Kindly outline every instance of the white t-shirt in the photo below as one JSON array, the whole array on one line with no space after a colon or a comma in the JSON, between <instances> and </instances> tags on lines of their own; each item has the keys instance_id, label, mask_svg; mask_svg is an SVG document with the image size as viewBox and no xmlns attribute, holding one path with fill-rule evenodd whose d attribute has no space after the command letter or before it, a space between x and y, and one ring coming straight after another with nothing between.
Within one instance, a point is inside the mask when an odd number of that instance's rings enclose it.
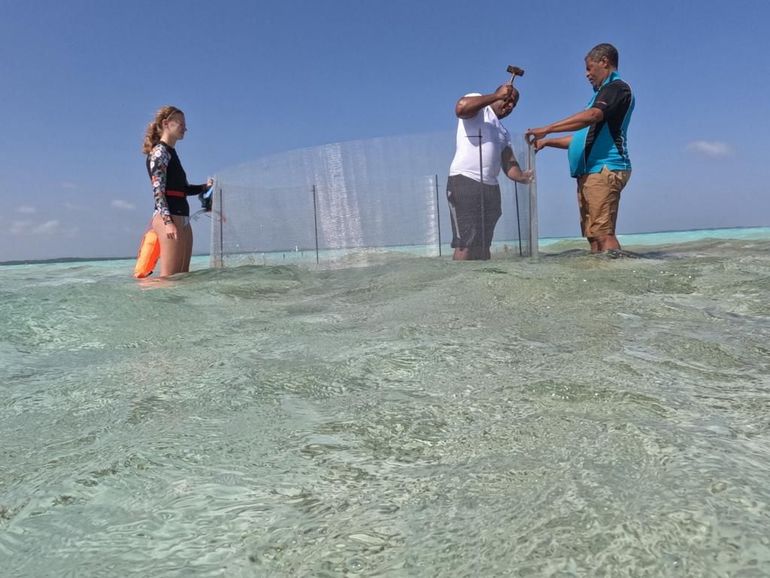
<instances>
[{"instance_id":1,"label":"white t-shirt","mask_svg":"<svg viewBox=\"0 0 770 578\"><path fill-rule=\"evenodd\" d=\"M490 106L486 106L473 117L468 119L459 119L456 140L456 151L449 172L450 176L461 174L474 180L493 185L498 184L497 176L501 169L501 158L503 150L507 147L512 147L509 133L501 123ZM479 130L481 130L481 160L478 146L479 138ZM478 93L471 93L464 96L482 96ZM480 176L480 165L483 170Z\"/></svg>"}]
</instances>

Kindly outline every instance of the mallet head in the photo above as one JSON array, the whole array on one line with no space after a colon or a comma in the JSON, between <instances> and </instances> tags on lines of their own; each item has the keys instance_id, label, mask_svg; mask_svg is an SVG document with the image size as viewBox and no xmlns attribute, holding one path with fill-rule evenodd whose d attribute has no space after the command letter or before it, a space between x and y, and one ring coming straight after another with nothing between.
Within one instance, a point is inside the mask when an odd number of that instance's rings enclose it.
<instances>
[{"instance_id":1,"label":"mallet head","mask_svg":"<svg viewBox=\"0 0 770 578\"><path fill-rule=\"evenodd\" d=\"M524 75L524 71L522 68L511 65L510 64L507 68L507 72L512 75L511 77L510 84L513 85L514 80L516 76L522 76Z\"/></svg>"}]
</instances>

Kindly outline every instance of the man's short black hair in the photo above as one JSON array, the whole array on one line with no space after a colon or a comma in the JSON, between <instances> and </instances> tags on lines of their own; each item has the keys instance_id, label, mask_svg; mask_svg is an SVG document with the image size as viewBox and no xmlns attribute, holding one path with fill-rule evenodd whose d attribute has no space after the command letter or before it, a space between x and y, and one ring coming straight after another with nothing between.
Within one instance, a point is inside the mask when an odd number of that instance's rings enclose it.
<instances>
[{"instance_id":1,"label":"man's short black hair","mask_svg":"<svg viewBox=\"0 0 770 578\"><path fill-rule=\"evenodd\" d=\"M618 69L619 59L618 50L612 45L608 43L601 43L592 48L586 56L587 59L597 62L603 58L606 57L610 65Z\"/></svg>"}]
</instances>

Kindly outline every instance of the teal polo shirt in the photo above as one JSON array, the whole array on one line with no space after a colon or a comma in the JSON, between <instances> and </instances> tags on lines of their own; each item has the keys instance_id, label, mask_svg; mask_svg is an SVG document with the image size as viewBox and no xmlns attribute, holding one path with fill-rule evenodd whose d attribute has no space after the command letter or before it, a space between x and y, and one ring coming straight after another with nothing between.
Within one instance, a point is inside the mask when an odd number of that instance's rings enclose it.
<instances>
[{"instance_id":1,"label":"teal polo shirt","mask_svg":"<svg viewBox=\"0 0 770 578\"><path fill-rule=\"evenodd\" d=\"M571 176L576 178L585 174L598 173L606 166L609 170L632 170L627 145L627 130L635 104L635 100L629 85L622 80L617 72L612 72L597 90L586 108L597 108L603 111L605 117L602 121L575 132L568 149Z\"/></svg>"}]
</instances>

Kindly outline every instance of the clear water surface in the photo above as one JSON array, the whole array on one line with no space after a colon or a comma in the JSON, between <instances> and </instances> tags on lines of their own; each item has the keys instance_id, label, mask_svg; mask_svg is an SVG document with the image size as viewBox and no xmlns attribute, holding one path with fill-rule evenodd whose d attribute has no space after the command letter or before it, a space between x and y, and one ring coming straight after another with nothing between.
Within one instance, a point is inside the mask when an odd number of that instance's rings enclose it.
<instances>
[{"instance_id":1,"label":"clear water surface","mask_svg":"<svg viewBox=\"0 0 770 578\"><path fill-rule=\"evenodd\" d=\"M770 230L624 239L637 258L612 259L588 255L581 241L551 241L538 262L506 258L483 263L457 263L437 258L381 255L367 267L329 269L297 266L249 266L212 271L200 260L194 272L166 282L132 280L129 261L0 266L0 568L9 576L767 576L770 566Z\"/></svg>"}]
</instances>

